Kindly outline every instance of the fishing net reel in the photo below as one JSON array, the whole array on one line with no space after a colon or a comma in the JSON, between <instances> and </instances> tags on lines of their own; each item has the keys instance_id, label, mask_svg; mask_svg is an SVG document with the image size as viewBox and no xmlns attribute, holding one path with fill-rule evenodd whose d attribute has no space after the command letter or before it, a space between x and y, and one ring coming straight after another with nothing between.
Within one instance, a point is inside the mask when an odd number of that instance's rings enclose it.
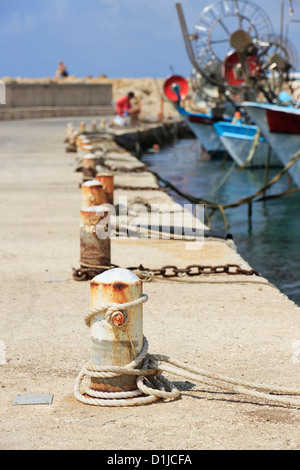
<instances>
[{"instance_id":1,"label":"fishing net reel","mask_svg":"<svg viewBox=\"0 0 300 470\"><path fill-rule=\"evenodd\" d=\"M276 88L288 79L288 73L297 65L297 53L291 44L285 39L277 37L274 33L272 25L266 13L257 5L247 0L222 0L204 8L194 27L194 33L187 36L191 47L190 53L195 59L191 80L192 89L197 99L216 103L224 102L224 95L236 101L247 99L256 100L259 93L263 92L268 101L274 101Z\"/></svg>"}]
</instances>

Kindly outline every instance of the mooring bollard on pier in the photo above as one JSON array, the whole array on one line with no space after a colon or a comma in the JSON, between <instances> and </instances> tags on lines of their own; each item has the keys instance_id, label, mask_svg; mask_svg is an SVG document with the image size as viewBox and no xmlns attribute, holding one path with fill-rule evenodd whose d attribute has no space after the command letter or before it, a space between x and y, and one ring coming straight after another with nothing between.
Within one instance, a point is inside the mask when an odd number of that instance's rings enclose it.
<instances>
[{"instance_id":1,"label":"mooring bollard on pier","mask_svg":"<svg viewBox=\"0 0 300 470\"><path fill-rule=\"evenodd\" d=\"M144 347L143 324L143 303L147 300L147 296L142 294L143 285L141 280L129 270L118 268L104 272L91 280L90 287L91 309L84 321L91 330L90 368L92 373L87 375L88 384L82 394L82 382L86 372L85 367L76 381L74 391L77 399L87 404L111 405L112 403L107 398L117 399L117 404L122 404L119 399L126 397L132 399L143 394L136 386L136 375L115 373L113 369L118 369L132 364L141 353ZM93 373L94 370L104 369L103 373ZM140 358L138 366L143 362L143 357ZM105 368L113 372L105 372Z\"/></svg>"},{"instance_id":2,"label":"mooring bollard on pier","mask_svg":"<svg viewBox=\"0 0 300 470\"><path fill-rule=\"evenodd\" d=\"M82 151L86 153L94 153L94 148L90 143L84 142L82 145Z\"/></svg>"},{"instance_id":3,"label":"mooring bollard on pier","mask_svg":"<svg viewBox=\"0 0 300 470\"><path fill-rule=\"evenodd\" d=\"M82 148L81 147L82 140L86 138L84 134L78 133L76 140L76 144L78 148Z\"/></svg>"},{"instance_id":4,"label":"mooring bollard on pier","mask_svg":"<svg viewBox=\"0 0 300 470\"><path fill-rule=\"evenodd\" d=\"M100 174L96 175L95 179L101 183L103 187L104 196L105 200L104 202L113 205L114 203L114 177L112 174L108 174L102 173L104 174Z\"/></svg>"},{"instance_id":5,"label":"mooring bollard on pier","mask_svg":"<svg viewBox=\"0 0 300 470\"><path fill-rule=\"evenodd\" d=\"M103 206L92 206L83 208L80 212L80 261L81 267L92 268L93 272L107 269L111 264L111 254L110 237L104 238L100 238L97 236L96 229L97 224L101 223L101 219L105 221L109 220L109 211Z\"/></svg>"},{"instance_id":6,"label":"mooring bollard on pier","mask_svg":"<svg viewBox=\"0 0 300 470\"><path fill-rule=\"evenodd\" d=\"M91 132L96 132L98 131L97 124L97 123L94 119L91 123Z\"/></svg>"},{"instance_id":7,"label":"mooring bollard on pier","mask_svg":"<svg viewBox=\"0 0 300 470\"><path fill-rule=\"evenodd\" d=\"M81 184L81 200L80 223L80 250L81 254L80 261L80 268L73 268L73 279L79 281L84 281L92 278L105 270L110 269L111 265L111 253L110 222L111 214L108 204L113 205L114 192L113 175L103 174L100 178L104 184L94 178L89 179ZM102 225L100 232L105 234L107 226L107 236L98 236L97 229L98 224ZM89 178L86 173L85 178Z\"/></svg>"},{"instance_id":8,"label":"mooring bollard on pier","mask_svg":"<svg viewBox=\"0 0 300 470\"><path fill-rule=\"evenodd\" d=\"M118 307L107 312L103 311L89 318L92 344L91 349L91 361L94 365L105 366L125 366L133 361L140 353L143 347L143 309L142 302L127 308ZM129 270L117 268L98 275L90 282L91 290L91 308L94 309L99 305L112 303L117 304L124 304L135 301L141 298L142 294L142 281L134 274ZM136 377L124 374L116 377L100 378L91 378L91 389L96 390L115 392L127 390L132 390L136 388Z\"/></svg>"},{"instance_id":9,"label":"mooring bollard on pier","mask_svg":"<svg viewBox=\"0 0 300 470\"><path fill-rule=\"evenodd\" d=\"M100 182L95 179L91 179L82 183L81 188L81 205L82 209L92 206L97 206L101 205L106 202L106 198L103 186Z\"/></svg>"},{"instance_id":10,"label":"mooring bollard on pier","mask_svg":"<svg viewBox=\"0 0 300 470\"><path fill-rule=\"evenodd\" d=\"M85 136L83 136L79 141L79 147L81 151L84 151L84 148L91 145L91 143L89 139Z\"/></svg>"},{"instance_id":11,"label":"mooring bollard on pier","mask_svg":"<svg viewBox=\"0 0 300 470\"><path fill-rule=\"evenodd\" d=\"M148 343L143 333L143 304L148 298L143 292L143 285L141 280L128 269L116 268L107 271L93 278L90 284L91 288L91 309L85 317L85 323L91 330L91 343L90 362L86 364L76 379L74 387L74 393L77 400L89 405L112 406L130 406L150 403L162 398L177 398L180 393L175 386L162 376L154 377L157 369L149 367L148 348ZM144 383L146 376L148 377L148 384Z\"/></svg>"},{"instance_id":12,"label":"mooring bollard on pier","mask_svg":"<svg viewBox=\"0 0 300 470\"><path fill-rule=\"evenodd\" d=\"M89 152L83 155L82 160L82 169L83 179L85 179L94 178L96 174L96 158L94 154Z\"/></svg>"}]
</instances>

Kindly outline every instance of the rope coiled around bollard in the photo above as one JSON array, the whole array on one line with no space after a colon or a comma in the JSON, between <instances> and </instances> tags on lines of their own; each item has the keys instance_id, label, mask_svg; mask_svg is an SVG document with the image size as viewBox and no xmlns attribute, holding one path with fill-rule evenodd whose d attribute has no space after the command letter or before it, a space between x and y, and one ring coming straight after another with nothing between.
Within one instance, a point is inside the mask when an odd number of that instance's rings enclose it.
<instances>
[{"instance_id":1,"label":"rope coiled around bollard","mask_svg":"<svg viewBox=\"0 0 300 470\"><path fill-rule=\"evenodd\" d=\"M156 368L150 368L150 357L148 354L148 340L144 337L143 349L139 355L129 364L123 367L112 366L102 367L86 364L78 376L74 386L74 393L76 398L83 403L92 405L109 406L130 406L150 403L162 398L176 399L180 394L179 390L163 376L154 376L159 374ZM137 375L137 382L136 380L137 389L132 391L116 392L107 392L95 391L88 387L82 388L84 377L97 378L101 378L114 377L122 374ZM137 368L141 361L143 361L141 367ZM147 379L148 385L145 384Z\"/></svg>"},{"instance_id":2,"label":"rope coiled around bollard","mask_svg":"<svg viewBox=\"0 0 300 470\"><path fill-rule=\"evenodd\" d=\"M74 394L77 400L89 405L110 406L129 406L147 404L160 399L176 399L180 397L180 392L175 385L161 374L166 372L227 391L252 397L300 409L300 400L278 395L287 395L300 396L300 390L284 387L276 387L258 383L238 380L221 374L208 372L202 369L194 367L173 359L165 355L153 354L148 354L148 340L144 335L142 352L129 364L121 367L115 366L97 366L88 363L84 365L75 382L74 389ZM123 374L137 375L136 390L120 392L105 392L92 390L89 386L84 386L84 379L89 378L109 378L118 376ZM91 309L85 318L85 322L89 326L94 315L105 312L105 320L109 322L114 311L126 309L148 301L147 295L143 294L140 298L134 301L121 304L105 304L95 309Z\"/></svg>"}]
</instances>

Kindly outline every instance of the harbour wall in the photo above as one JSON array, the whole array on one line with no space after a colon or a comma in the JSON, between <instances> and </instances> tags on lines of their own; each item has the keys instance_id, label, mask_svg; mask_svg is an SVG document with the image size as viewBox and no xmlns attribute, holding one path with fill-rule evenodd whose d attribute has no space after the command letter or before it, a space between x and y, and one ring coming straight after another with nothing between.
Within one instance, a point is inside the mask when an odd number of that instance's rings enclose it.
<instances>
[{"instance_id":1,"label":"harbour wall","mask_svg":"<svg viewBox=\"0 0 300 470\"><path fill-rule=\"evenodd\" d=\"M5 104L0 104L0 120L24 119L50 117L109 115L113 114L112 100L112 84L86 84L80 83L74 84L44 83L7 83L5 86Z\"/></svg>"}]
</instances>

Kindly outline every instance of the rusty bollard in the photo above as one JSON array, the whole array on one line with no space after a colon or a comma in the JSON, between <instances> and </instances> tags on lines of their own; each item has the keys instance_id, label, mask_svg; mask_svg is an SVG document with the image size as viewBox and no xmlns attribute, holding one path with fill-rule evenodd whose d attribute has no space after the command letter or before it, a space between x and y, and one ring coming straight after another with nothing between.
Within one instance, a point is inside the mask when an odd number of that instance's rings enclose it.
<instances>
[{"instance_id":1,"label":"rusty bollard","mask_svg":"<svg viewBox=\"0 0 300 470\"><path fill-rule=\"evenodd\" d=\"M108 174L102 173L104 174L99 174L94 178L102 184L104 194L105 202L112 205L114 204L114 177L112 174Z\"/></svg>"},{"instance_id":2,"label":"rusty bollard","mask_svg":"<svg viewBox=\"0 0 300 470\"><path fill-rule=\"evenodd\" d=\"M132 406L151 403L161 398L178 398L180 392L176 387L158 372L156 363L151 363L151 357L148 353L148 342L143 333L143 305L149 297L143 293L143 283L131 270L120 268L115 268L104 272L94 277L90 283L91 309L85 316L85 322L91 331L91 344L90 361L84 365L75 382L74 393L77 400L89 405L112 406Z\"/></svg>"},{"instance_id":3,"label":"rusty bollard","mask_svg":"<svg viewBox=\"0 0 300 470\"><path fill-rule=\"evenodd\" d=\"M89 363L85 365L75 381L74 392L76 399L88 405L113 406L130 406L151 403L160 398L161 391L154 390L153 386L148 387L144 383L145 375L154 375L157 371L148 369L149 361L147 354L148 348L148 342L143 334L143 304L148 298L142 291L142 281L133 273L126 269L117 268L105 272L93 278L90 284L91 290L91 310L85 317L85 323L91 328L91 350Z\"/></svg>"},{"instance_id":4,"label":"rusty bollard","mask_svg":"<svg viewBox=\"0 0 300 470\"><path fill-rule=\"evenodd\" d=\"M92 120L91 127L91 132L97 132L98 128L97 130L97 124L95 120L93 122Z\"/></svg>"},{"instance_id":5,"label":"rusty bollard","mask_svg":"<svg viewBox=\"0 0 300 470\"><path fill-rule=\"evenodd\" d=\"M80 268L73 268L73 278L77 281L85 281L92 278L106 270L110 269L111 265L111 251L110 228L110 213L107 207L99 205L101 206L92 206L81 209L80 214Z\"/></svg>"},{"instance_id":6,"label":"rusty bollard","mask_svg":"<svg viewBox=\"0 0 300 470\"><path fill-rule=\"evenodd\" d=\"M76 143L77 147L81 148L82 140L87 138L85 136L84 134L80 134L80 132L76 139Z\"/></svg>"},{"instance_id":7,"label":"rusty bollard","mask_svg":"<svg viewBox=\"0 0 300 470\"><path fill-rule=\"evenodd\" d=\"M130 363L138 356L143 347L143 306L140 304L121 311L115 311L111 316L110 321L105 321L105 311L94 316L91 321L91 337L92 341L91 352L91 361L93 365L108 366L124 366ZM121 304L133 301L142 296L142 282L137 276L127 269L116 268L105 272L95 277L90 283L91 289L91 308L95 308L100 304L114 303ZM91 380L91 389L105 391L114 392L132 390L136 389L136 376L122 375L115 377L98 379L93 377Z\"/></svg>"},{"instance_id":8,"label":"rusty bollard","mask_svg":"<svg viewBox=\"0 0 300 470\"><path fill-rule=\"evenodd\" d=\"M100 121L100 127L103 131L106 127L106 122L104 119Z\"/></svg>"},{"instance_id":9,"label":"rusty bollard","mask_svg":"<svg viewBox=\"0 0 300 470\"><path fill-rule=\"evenodd\" d=\"M100 182L95 179L92 179L82 183L81 187L82 201L81 207L84 208L92 206L99 206L105 202L105 194L103 186Z\"/></svg>"},{"instance_id":10,"label":"rusty bollard","mask_svg":"<svg viewBox=\"0 0 300 470\"><path fill-rule=\"evenodd\" d=\"M84 142L82 146L82 151L88 153L94 153L94 147L89 143Z\"/></svg>"},{"instance_id":11,"label":"rusty bollard","mask_svg":"<svg viewBox=\"0 0 300 470\"><path fill-rule=\"evenodd\" d=\"M80 139L80 147L81 151L85 151L84 150L85 147L90 145L91 144L89 139L84 136L84 137Z\"/></svg>"},{"instance_id":12,"label":"rusty bollard","mask_svg":"<svg viewBox=\"0 0 300 470\"><path fill-rule=\"evenodd\" d=\"M109 211L103 206L93 206L84 208L80 212L80 261L81 267L90 269L92 274L94 275L110 267L111 263L111 248L109 235L105 238L97 236L97 224L104 222L109 223Z\"/></svg>"},{"instance_id":13,"label":"rusty bollard","mask_svg":"<svg viewBox=\"0 0 300 470\"><path fill-rule=\"evenodd\" d=\"M88 152L83 155L82 160L82 169L83 179L92 179L95 177L96 173L96 158L94 154Z\"/></svg>"}]
</instances>

